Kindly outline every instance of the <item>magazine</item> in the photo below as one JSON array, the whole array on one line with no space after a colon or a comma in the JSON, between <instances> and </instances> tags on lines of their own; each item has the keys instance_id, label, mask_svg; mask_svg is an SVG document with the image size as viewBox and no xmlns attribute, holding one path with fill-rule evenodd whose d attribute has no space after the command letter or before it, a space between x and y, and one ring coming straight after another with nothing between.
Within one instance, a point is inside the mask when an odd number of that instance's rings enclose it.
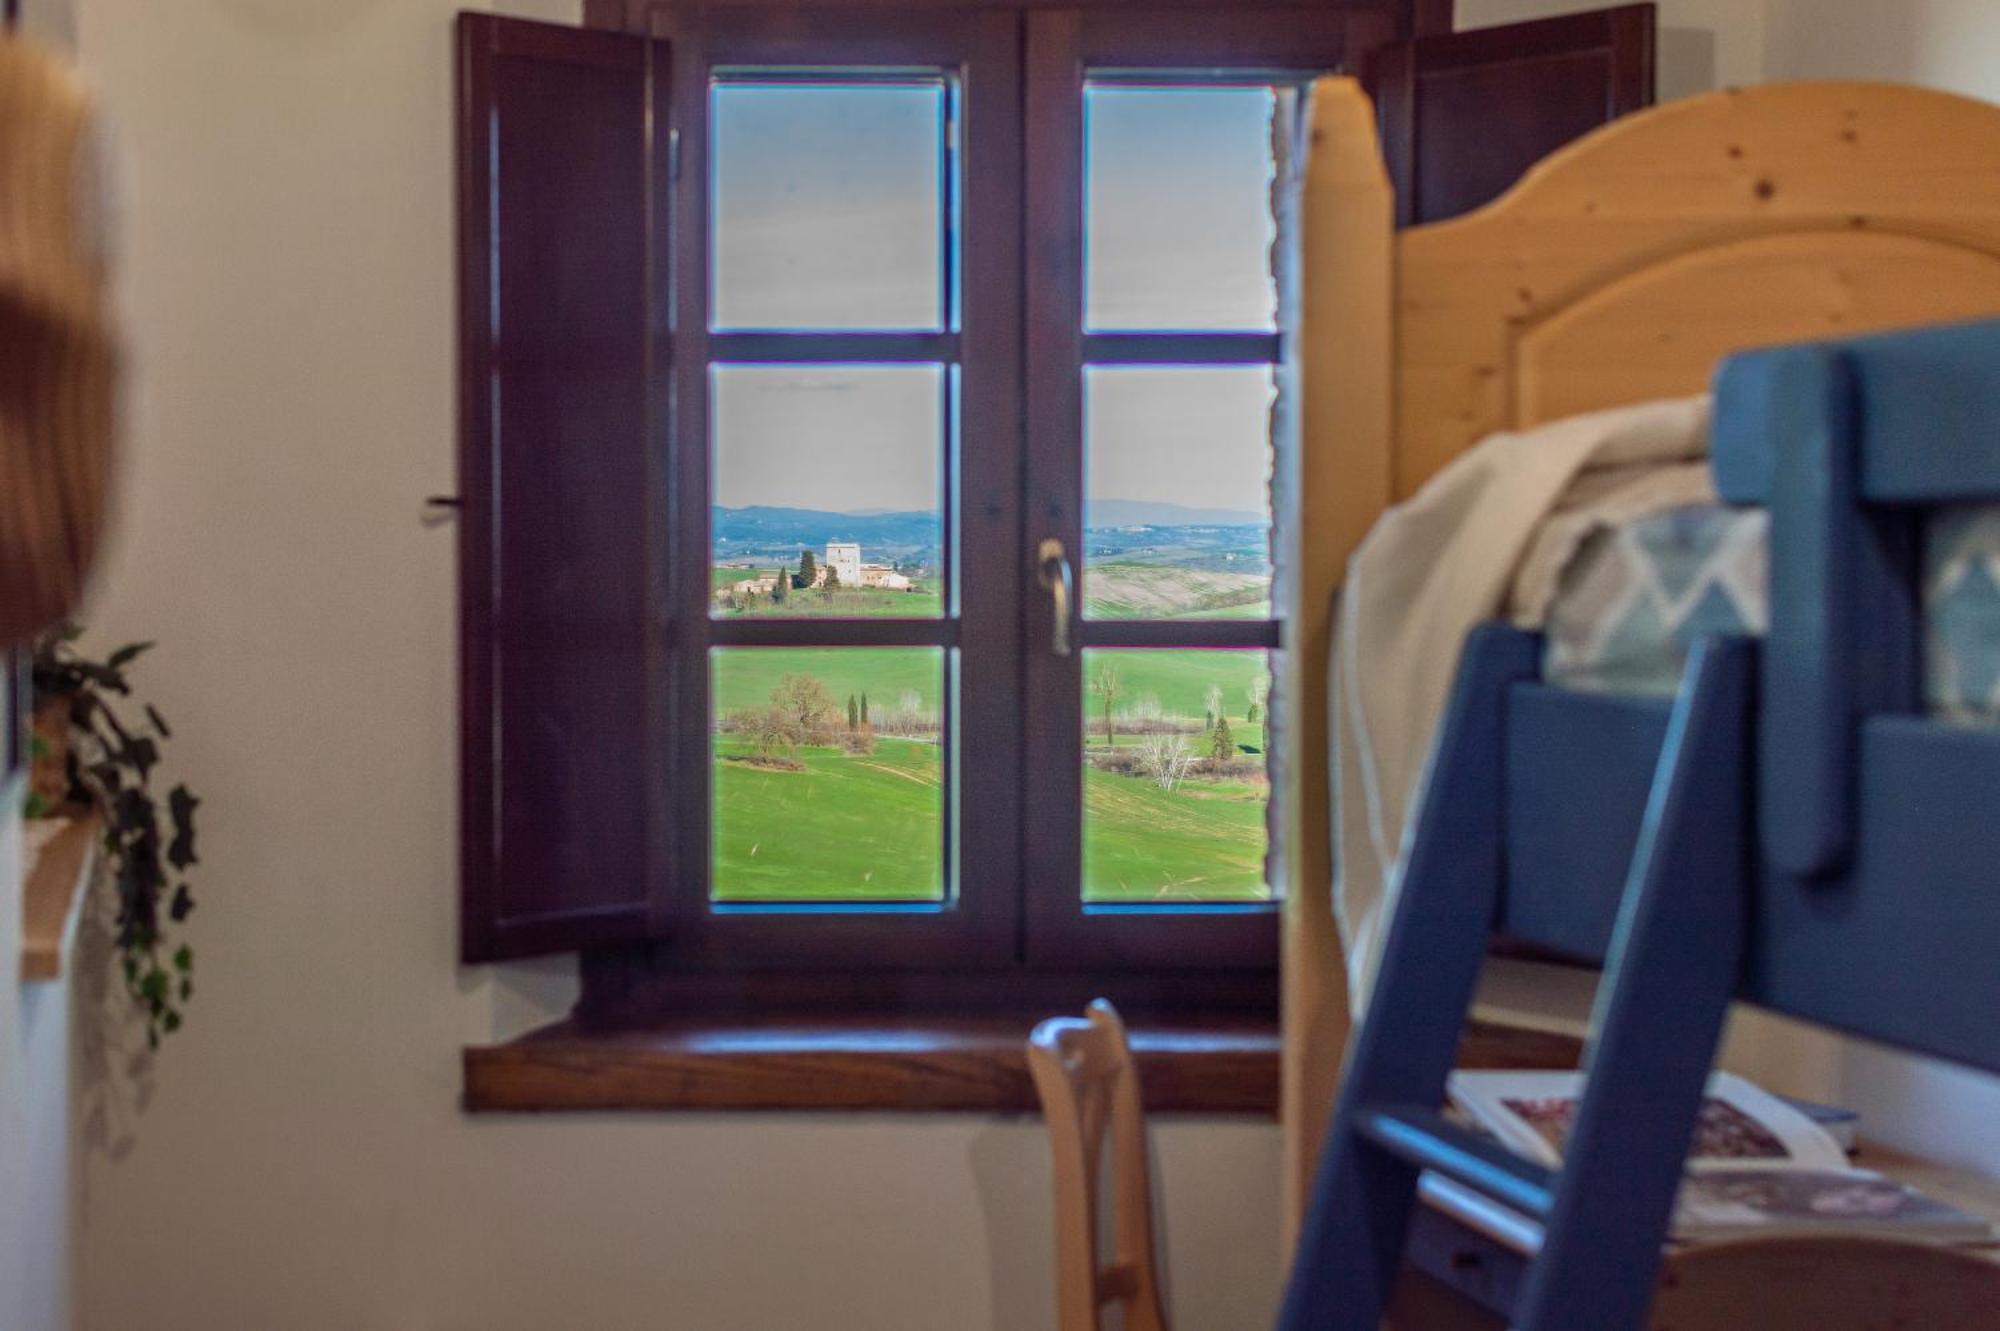
<instances>
[{"instance_id":1,"label":"magazine","mask_svg":"<svg viewBox=\"0 0 2000 1331\"><path fill-rule=\"evenodd\" d=\"M1712 1074L1699 1117L1689 1161L1691 1171L1714 1167L1845 1168L1846 1155L1830 1135L1798 1109L1740 1077L1720 1072ZM1448 1087L1453 1102L1470 1118L1517 1153L1553 1169L1557 1166L1582 1094L1583 1075L1579 1072L1454 1072Z\"/></svg>"},{"instance_id":2,"label":"magazine","mask_svg":"<svg viewBox=\"0 0 2000 1331\"><path fill-rule=\"evenodd\" d=\"M1887 1177L1864 1170L1771 1169L1767 1168L1723 1168L1690 1173L1678 1197L1673 1229L1676 1239L1693 1240L1764 1236L1833 1234L1947 1242L1979 1242L1993 1237L1990 1223L1933 1199Z\"/></svg>"},{"instance_id":3,"label":"magazine","mask_svg":"<svg viewBox=\"0 0 2000 1331\"><path fill-rule=\"evenodd\" d=\"M1783 1101L1799 1110L1828 1133L1851 1156L1858 1150L1860 1116L1855 1110L1787 1096L1779 1096Z\"/></svg>"},{"instance_id":4,"label":"magazine","mask_svg":"<svg viewBox=\"0 0 2000 1331\"><path fill-rule=\"evenodd\" d=\"M1940 1241L1985 1241L1994 1237L1991 1223L1931 1199L1879 1174L1849 1167L1842 1145L1806 1113L1738 1076L1713 1073L1699 1115L1687 1166L1689 1176L1677 1204L1673 1237L1687 1239L1833 1233ZM1454 1072L1448 1086L1453 1107L1514 1152L1551 1168L1557 1168L1581 1098L1584 1074L1576 1072Z\"/></svg>"}]
</instances>

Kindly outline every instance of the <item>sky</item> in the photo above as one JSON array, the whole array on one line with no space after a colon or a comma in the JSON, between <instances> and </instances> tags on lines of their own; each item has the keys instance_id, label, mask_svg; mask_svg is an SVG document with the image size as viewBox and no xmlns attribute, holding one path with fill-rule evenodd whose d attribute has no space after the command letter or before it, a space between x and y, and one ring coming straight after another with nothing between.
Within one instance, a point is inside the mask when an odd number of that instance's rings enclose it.
<instances>
[{"instance_id":1,"label":"sky","mask_svg":"<svg viewBox=\"0 0 2000 1331\"><path fill-rule=\"evenodd\" d=\"M942 326L941 132L945 100L940 84L834 86L723 85L714 96L714 314L718 327L933 330ZM1274 291L1268 276L1271 96L1264 90L1097 88L1087 94L1086 326L1095 329L1270 330ZM769 504L842 510L937 508L944 376L922 367L721 367L712 379L717 504ZM1266 507L1268 374L1263 368L1144 368L1092 370L1085 386L1088 495L1261 511Z\"/></svg>"}]
</instances>

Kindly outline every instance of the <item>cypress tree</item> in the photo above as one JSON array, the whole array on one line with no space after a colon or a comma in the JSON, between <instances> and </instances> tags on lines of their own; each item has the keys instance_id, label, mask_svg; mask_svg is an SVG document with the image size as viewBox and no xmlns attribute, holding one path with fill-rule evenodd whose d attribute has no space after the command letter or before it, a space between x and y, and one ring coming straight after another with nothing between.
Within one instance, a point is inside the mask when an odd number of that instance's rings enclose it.
<instances>
[{"instance_id":1,"label":"cypress tree","mask_svg":"<svg viewBox=\"0 0 2000 1331\"><path fill-rule=\"evenodd\" d=\"M781 568L775 571L770 595L774 604L783 604L787 599L789 579L786 569Z\"/></svg>"},{"instance_id":2,"label":"cypress tree","mask_svg":"<svg viewBox=\"0 0 2000 1331\"><path fill-rule=\"evenodd\" d=\"M802 589L810 589L817 583L818 575L815 558L809 549L801 552L798 575L793 580L793 586Z\"/></svg>"},{"instance_id":3,"label":"cypress tree","mask_svg":"<svg viewBox=\"0 0 2000 1331\"><path fill-rule=\"evenodd\" d=\"M864 691L860 694L859 707L859 719L863 725L869 724L868 694Z\"/></svg>"},{"instance_id":4,"label":"cypress tree","mask_svg":"<svg viewBox=\"0 0 2000 1331\"><path fill-rule=\"evenodd\" d=\"M847 727L849 731L856 731L860 728L861 715L854 695L850 695L847 701Z\"/></svg>"},{"instance_id":5,"label":"cypress tree","mask_svg":"<svg viewBox=\"0 0 2000 1331\"><path fill-rule=\"evenodd\" d=\"M1234 745L1226 716L1216 719L1211 744L1211 757L1218 762L1227 761L1234 753Z\"/></svg>"}]
</instances>

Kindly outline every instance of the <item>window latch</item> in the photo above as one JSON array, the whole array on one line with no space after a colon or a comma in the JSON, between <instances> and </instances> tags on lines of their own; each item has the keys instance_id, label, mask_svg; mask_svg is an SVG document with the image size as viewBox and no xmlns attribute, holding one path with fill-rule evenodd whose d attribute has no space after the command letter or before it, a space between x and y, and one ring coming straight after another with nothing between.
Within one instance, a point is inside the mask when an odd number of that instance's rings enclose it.
<instances>
[{"instance_id":1,"label":"window latch","mask_svg":"<svg viewBox=\"0 0 2000 1331\"><path fill-rule=\"evenodd\" d=\"M1072 655L1071 631L1074 596L1074 577L1071 564L1061 540L1046 537L1039 545L1037 555L1037 576L1040 586L1051 593L1053 630L1050 650L1059 658Z\"/></svg>"}]
</instances>

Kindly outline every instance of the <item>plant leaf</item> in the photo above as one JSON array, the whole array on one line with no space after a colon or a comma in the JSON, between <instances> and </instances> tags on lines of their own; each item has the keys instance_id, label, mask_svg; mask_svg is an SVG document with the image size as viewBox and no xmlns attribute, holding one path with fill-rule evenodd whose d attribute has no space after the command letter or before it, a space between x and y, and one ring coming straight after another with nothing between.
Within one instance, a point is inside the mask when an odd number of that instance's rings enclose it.
<instances>
[{"instance_id":1,"label":"plant leaf","mask_svg":"<svg viewBox=\"0 0 2000 1331\"><path fill-rule=\"evenodd\" d=\"M154 641L149 640L127 644L113 651L106 659L106 666L114 670L127 664L156 645Z\"/></svg>"},{"instance_id":2,"label":"plant leaf","mask_svg":"<svg viewBox=\"0 0 2000 1331\"><path fill-rule=\"evenodd\" d=\"M127 740L120 758L138 772L140 780L144 782L153 767L157 765L159 757L157 745L150 739L142 737Z\"/></svg>"},{"instance_id":3,"label":"plant leaf","mask_svg":"<svg viewBox=\"0 0 2000 1331\"><path fill-rule=\"evenodd\" d=\"M96 686L122 695L129 694L129 686L121 670L108 665L85 661L68 663L83 679Z\"/></svg>"},{"instance_id":4,"label":"plant leaf","mask_svg":"<svg viewBox=\"0 0 2000 1331\"><path fill-rule=\"evenodd\" d=\"M161 738L172 738L172 732L164 718L152 704L146 704L144 709L150 721Z\"/></svg>"},{"instance_id":5,"label":"plant leaf","mask_svg":"<svg viewBox=\"0 0 2000 1331\"><path fill-rule=\"evenodd\" d=\"M174 833L167 851L167 860L175 869L182 870L199 863L195 845L194 811L201 802L183 784L175 786L169 795L169 807Z\"/></svg>"}]
</instances>

